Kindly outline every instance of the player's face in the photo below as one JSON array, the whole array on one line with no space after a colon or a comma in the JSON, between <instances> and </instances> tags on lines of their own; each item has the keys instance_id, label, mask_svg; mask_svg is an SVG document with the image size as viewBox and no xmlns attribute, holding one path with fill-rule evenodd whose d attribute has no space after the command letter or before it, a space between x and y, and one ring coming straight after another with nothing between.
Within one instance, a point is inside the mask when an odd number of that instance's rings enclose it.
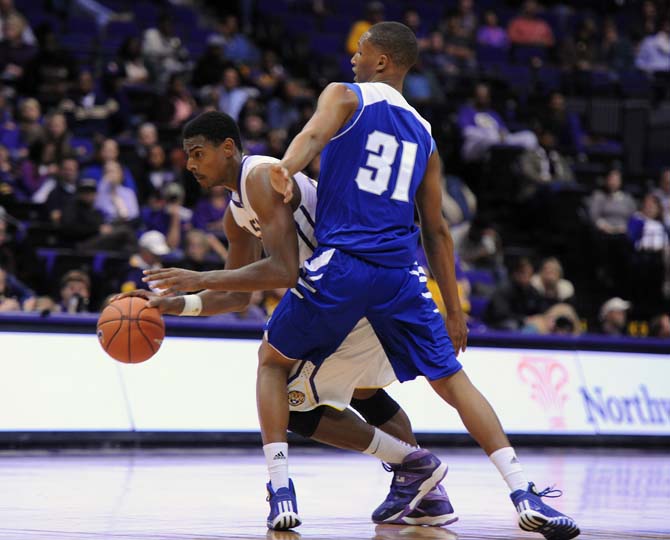
<instances>
[{"instance_id":1,"label":"player's face","mask_svg":"<svg viewBox=\"0 0 670 540\"><path fill-rule=\"evenodd\" d=\"M222 184L225 178L227 168L226 165L226 152L223 150L227 140L217 146L208 141L202 136L198 136L184 140L184 149L187 155L187 161L186 168L192 173L199 184L205 189L209 189L216 185Z\"/></svg>"},{"instance_id":2,"label":"player's face","mask_svg":"<svg viewBox=\"0 0 670 540\"><path fill-rule=\"evenodd\" d=\"M379 53L373 45L368 41L366 32L360 39L358 45L358 49L351 59L352 69L354 73L354 81L360 83L365 82L369 82L376 73L376 69L379 59Z\"/></svg>"}]
</instances>

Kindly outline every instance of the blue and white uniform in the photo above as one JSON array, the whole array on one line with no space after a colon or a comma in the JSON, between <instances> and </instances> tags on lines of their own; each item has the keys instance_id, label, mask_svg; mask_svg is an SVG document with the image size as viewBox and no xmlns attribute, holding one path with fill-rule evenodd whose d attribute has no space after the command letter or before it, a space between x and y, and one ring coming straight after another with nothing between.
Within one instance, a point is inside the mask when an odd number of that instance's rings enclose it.
<instances>
[{"instance_id":1,"label":"blue and white uniform","mask_svg":"<svg viewBox=\"0 0 670 540\"><path fill-rule=\"evenodd\" d=\"M462 367L457 360L443 321L426 285L426 276L414 258L419 232L414 222L414 197L425 174L429 158L435 150L430 124L417 113L395 89L384 83L346 84L357 95L359 104L351 119L330 141L321 153L321 172L317 188L316 227L315 234L319 244L312 257L305 262L299 282L292 294L284 297L268 323L267 332L269 343L288 358L308 360L318 365L335 351L359 320L367 318L383 346L399 380L404 381L423 375L432 380L454 374Z\"/></svg>"},{"instance_id":2,"label":"blue and white uniform","mask_svg":"<svg viewBox=\"0 0 670 540\"><path fill-rule=\"evenodd\" d=\"M296 363L289 378L288 397L291 410L308 411L320 405L327 405L340 409L346 408L350 402L355 388L381 388L396 380L393 370L379 341L367 320L361 319L332 355L318 366L307 360ZM301 196L301 203L294 213L294 219L298 236L300 264L311 257L317 246L314 219L317 203L317 190L315 182L300 172L295 177ZM237 192L233 193L230 208L236 224L258 238L262 240L258 217L249 203L246 186L248 175L257 165L279 162L274 158L263 156L245 156L242 161Z\"/></svg>"}]
</instances>

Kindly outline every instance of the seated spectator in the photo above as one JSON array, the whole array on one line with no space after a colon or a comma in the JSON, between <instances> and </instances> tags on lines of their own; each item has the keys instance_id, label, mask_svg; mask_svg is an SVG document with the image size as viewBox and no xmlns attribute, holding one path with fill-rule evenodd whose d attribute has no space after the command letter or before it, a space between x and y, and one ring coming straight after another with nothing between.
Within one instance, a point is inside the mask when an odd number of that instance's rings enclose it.
<instances>
[{"instance_id":1,"label":"seated spectator","mask_svg":"<svg viewBox=\"0 0 670 540\"><path fill-rule=\"evenodd\" d=\"M462 149L462 155L464 160L471 162L484 160L492 146L497 145L517 146L531 151L538 147L537 137L530 131L523 131L515 133L510 133L500 115L491 108L490 87L484 83L478 83L475 87L472 103L466 104L459 110L458 123L464 139Z\"/></svg>"},{"instance_id":2,"label":"seated spectator","mask_svg":"<svg viewBox=\"0 0 670 540\"><path fill-rule=\"evenodd\" d=\"M56 177L56 181L48 193L45 200L45 205L49 213L51 221L57 225L61 222L63 208L69 205L76 197L77 185L79 181L79 163L73 158L67 158L61 162L58 173Z\"/></svg>"},{"instance_id":3,"label":"seated spectator","mask_svg":"<svg viewBox=\"0 0 670 540\"><path fill-rule=\"evenodd\" d=\"M655 0L643 0L641 4L638 12L633 14L632 18L626 20L627 25L632 38L637 42L642 40L646 37L656 33L658 23L660 14L657 6Z\"/></svg>"},{"instance_id":4,"label":"seated spectator","mask_svg":"<svg viewBox=\"0 0 670 540\"><path fill-rule=\"evenodd\" d=\"M142 44L138 37L132 36L127 38L122 44L119 50L117 58L113 65L108 67L108 72L112 72L118 79L122 86L135 86L149 84L149 71L144 61L142 54Z\"/></svg>"},{"instance_id":5,"label":"seated spectator","mask_svg":"<svg viewBox=\"0 0 670 540\"><path fill-rule=\"evenodd\" d=\"M21 142L23 146L28 147L42 140L45 136L45 130L41 122L41 107L39 102L33 98L25 98L19 102L19 115L18 120Z\"/></svg>"},{"instance_id":6,"label":"seated spectator","mask_svg":"<svg viewBox=\"0 0 670 540\"><path fill-rule=\"evenodd\" d=\"M401 22L406 26L412 30L416 37L419 52L423 51L428 45L428 37L423 27L420 14L414 7L406 8L403 13Z\"/></svg>"},{"instance_id":7,"label":"seated spectator","mask_svg":"<svg viewBox=\"0 0 670 540\"><path fill-rule=\"evenodd\" d=\"M34 307L36 299L34 292L25 285L13 275L9 273L2 267L0 267L0 312L15 311L31 311Z\"/></svg>"},{"instance_id":8,"label":"seated spectator","mask_svg":"<svg viewBox=\"0 0 670 540\"><path fill-rule=\"evenodd\" d=\"M659 32L654 35L646 37L642 42L639 47L635 63L638 68L644 71L655 72L670 72L670 18L663 21Z\"/></svg>"},{"instance_id":9,"label":"seated spectator","mask_svg":"<svg viewBox=\"0 0 670 540\"><path fill-rule=\"evenodd\" d=\"M570 35L564 41L561 48L560 55L563 67L568 70L589 71L597 67L598 53L599 49L598 38L598 29L595 20L591 18L586 18L580 24L574 36Z\"/></svg>"},{"instance_id":10,"label":"seated spectator","mask_svg":"<svg viewBox=\"0 0 670 540\"><path fill-rule=\"evenodd\" d=\"M96 161L87 167L82 172L82 177L92 178L99 182L101 181L104 173L105 165L109 162L118 162L120 153L117 141L111 138L107 138L98 146ZM137 194L137 189L135 180L130 170L126 167L122 165L122 185L129 188Z\"/></svg>"},{"instance_id":11,"label":"seated spectator","mask_svg":"<svg viewBox=\"0 0 670 540\"><path fill-rule=\"evenodd\" d=\"M24 43L28 45L35 46L37 41L27 20L16 8L13 0L2 0L0 3L0 40L6 39L5 28L5 23L9 18L16 17L20 19L23 24L21 38Z\"/></svg>"},{"instance_id":12,"label":"seated spectator","mask_svg":"<svg viewBox=\"0 0 670 540\"><path fill-rule=\"evenodd\" d=\"M517 45L541 47L553 47L555 43L555 39L551 27L543 20L538 17L538 14L540 6L536 0L525 0L522 7L521 13L511 21L508 27L508 32L510 41L513 45Z\"/></svg>"},{"instance_id":13,"label":"seated spectator","mask_svg":"<svg viewBox=\"0 0 670 540\"><path fill-rule=\"evenodd\" d=\"M663 338L665 339L670 338L670 315L666 314L662 314L652 318L650 324L650 328L649 333L650 337Z\"/></svg>"},{"instance_id":14,"label":"seated spectator","mask_svg":"<svg viewBox=\"0 0 670 540\"><path fill-rule=\"evenodd\" d=\"M50 159L57 163L68 157L72 157L77 155L77 150L71 145L71 134L68 128L66 117L61 113L50 113L45 119L45 134L43 138L35 143L41 152L41 161L44 162Z\"/></svg>"},{"instance_id":15,"label":"seated spectator","mask_svg":"<svg viewBox=\"0 0 670 540\"><path fill-rule=\"evenodd\" d=\"M41 141L34 144L29 148L27 158L20 162L18 174L12 192L13 197L17 200L24 201L30 201L33 194L39 190L42 185L55 175L58 171L57 163L55 159L55 149L53 145L44 147Z\"/></svg>"},{"instance_id":16,"label":"seated spectator","mask_svg":"<svg viewBox=\"0 0 670 540\"><path fill-rule=\"evenodd\" d=\"M241 85L240 75L237 69L233 67L229 67L224 70L218 85L211 87L204 87L202 92L211 97L214 101L218 109L228 114L237 121L242 110L249 99L258 96L260 93L258 89Z\"/></svg>"},{"instance_id":17,"label":"seated spectator","mask_svg":"<svg viewBox=\"0 0 670 540\"><path fill-rule=\"evenodd\" d=\"M620 171L613 168L607 175L603 188L594 192L589 201L589 217L594 230L593 246L598 279L612 294L616 291L623 291L629 293L630 282L629 276L631 253L629 241L626 235L629 220L636 208L636 203L630 195L622 190L622 179Z\"/></svg>"},{"instance_id":18,"label":"seated spectator","mask_svg":"<svg viewBox=\"0 0 670 540\"><path fill-rule=\"evenodd\" d=\"M184 73L189 67L188 52L183 46L179 37L175 36L172 19L168 14L164 14L159 17L157 27L146 29L143 35L142 48L142 53L153 80L158 83L159 88L165 87L168 81L173 75Z\"/></svg>"},{"instance_id":19,"label":"seated spectator","mask_svg":"<svg viewBox=\"0 0 670 540\"><path fill-rule=\"evenodd\" d=\"M11 14L3 20L4 32L4 38L0 43L0 78L7 81L19 81L23 78L25 70L29 63L37 55L37 50L34 46L25 43L22 36L26 25L25 19L18 14Z\"/></svg>"},{"instance_id":20,"label":"seated spectator","mask_svg":"<svg viewBox=\"0 0 670 540\"><path fill-rule=\"evenodd\" d=\"M131 176L136 179L138 184L143 184L140 180L144 175L150 148L159 143L158 131L154 123L149 122L140 124L133 139L133 145L125 147L124 152L117 159L128 166ZM146 196L142 187L138 185L138 196L144 201L142 197Z\"/></svg>"},{"instance_id":21,"label":"seated spectator","mask_svg":"<svg viewBox=\"0 0 670 540\"><path fill-rule=\"evenodd\" d=\"M612 71L617 72L629 70L634 66L634 60L635 60L633 47L628 38L619 34L619 31L615 20L611 19L606 19L603 29L603 36L597 54L597 60L599 64Z\"/></svg>"},{"instance_id":22,"label":"seated spectator","mask_svg":"<svg viewBox=\"0 0 670 540\"><path fill-rule=\"evenodd\" d=\"M549 96L547 103L538 116L536 121L537 129L552 134L556 142L557 149L561 152L569 154L581 152L584 150L586 139L579 117L576 113L568 111L564 95L559 92L552 92Z\"/></svg>"},{"instance_id":23,"label":"seated spectator","mask_svg":"<svg viewBox=\"0 0 670 540\"><path fill-rule=\"evenodd\" d=\"M368 31L371 26L377 23L384 21L385 15L385 8L383 2L379 1L373 1L366 4L365 13L365 18L360 20L355 21L350 30L346 42L346 51L349 55L353 55L357 52L359 40L364 33Z\"/></svg>"},{"instance_id":24,"label":"seated spectator","mask_svg":"<svg viewBox=\"0 0 670 540\"><path fill-rule=\"evenodd\" d=\"M197 110L197 105L193 96L185 84L181 75L177 74L173 74L169 79L166 92L159 98L157 120L159 123L164 124L171 128L179 128L195 114Z\"/></svg>"},{"instance_id":25,"label":"seated spectator","mask_svg":"<svg viewBox=\"0 0 670 540\"><path fill-rule=\"evenodd\" d=\"M180 267L200 272L212 270L219 270L223 268L227 255L227 251L225 247L215 236L198 229L193 229L186 234L184 246L185 259L179 263Z\"/></svg>"},{"instance_id":26,"label":"seated spectator","mask_svg":"<svg viewBox=\"0 0 670 540\"><path fill-rule=\"evenodd\" d=\"M529 198L535 191L538 185L554 182L575 182L575 176L568 161L556 148L556 140L551 132L544 131L538 135L539 145L535 150L527 150L519 157L519 163L521 174L528 183L521 188L520 199Z\"/></svg>"},{"instance_id":27,"label":"seated spectator","mask_svg":"<svg viewBox=\"0 0 670 540\"><path fill-rule=\"evenodd\" d=\"M218 28L218 32L209 36L208 43L222 46L225 57L237 64L241 64L249 66L256 65L260 60L260 54L255 44L239 31L239 22L237 16L228 13L219 23Z\"/></svg>"},{"instance_id":28,"label":"seated spectator","mask_svg":"<svg viewBox=\"0 0 670 540\"><path fill-rule=\"evenodd\" d=\"M70 93L69 97L59 104L59 110L71 116L71 125L78 136L89 137L98 134L109 135L112 130L112 121L119 111L119 105L116 100L108 96L103 92L95 87L95 82L91 72L85 70L80 72L76 88Z\"/></svg>"},{"instance_id":29,"label":"seated spectator","mask_svg":"<svg viewBox=\"0 0 670 540\"><path fill-rule=\"evenodd\" d=\"M666 228L670 231L670 167L666 167L661 172L659 176L658 187L651 192L660 200L663 211L663 222Z\"/></svg>"},{"instance_id":30,"label":"seated spectator","mask_svg":"<svg viewBox=\"0 0 670 540\"><path fill-rule=\"evenodd\" d=\"M0 206L0 267L10 274L15 274L17 270L17 248L8 229L7 216L5 209Z\"/></svg>"},{"instance_id":31,"label":"seated spectator","mask_svg":"<svg viewBox=\"0 0 670 540\"><path fill-rule=\"evenodd\" d=\"M479 24L477 14L475 10L475 4L474 0L458 0L457 13L460 28L463 34L470 39L474 38Z\"/></svg>"},{"instance_id":32,"label":"seated spectator","mask_svg":"<svg viewBox=\"0 0 670 540\"><path fill-rule=\"evenodd\" d=\"M47 110L51 107L56 105L66 97L67 93L76 81L77 71L77 64L75 59L59 45L55 31L47 25L39 36L40 45L38 54L34 57L26 68L21 87L26 94L33 94Z\"/></svg>"},{"instance_id":33,"label":"seated spectator","mask_svg":"<svg viewBox=\"0 0 670 540\"><path fill-rule=\"evenodd\" d=\"M142 200L146 199L147 194L155 190L160 190L169 184L175 181L175 174L169 167L163 147L158 144L153 144L148 150L141 175L137 177L138 189L138 197Z\"/></svg>"},{"instance_id":34,"label":"seated spectator","mask_svg":"<svg viewBox=\"0 0 670 540\"><path fill-rule=\"evenodd\" d=\"M216 85L221 78L221 73L229 66L229 62L224 55L222 47L219 45L209 43L202 56L197 61L193 73L191 83L194 88L199 89L205 86L209 86Z\"/></svg>"},{"instance_id":35,"label":"seated spectator","mask_svg":"<svg viewBox=\"0 0 670 540\"><path fill-rule=\"evenodd\" d=\"M59 307L58 311L71 314L89 312L91 293L91 281L88 274L80 270L70 270L64 274L60 281L60 297L57 306Z\"/></svg>"},{"instance_id":36,"label":"seated spectator","mask_svg":"<svg viewBox=\"0 0 670 540\"><path fill-rule=\"evenodd\" d=\"M484 14L484 24L479 27L476 38L477 43L484 46L503 49L508 47L509 41L505 29L500 26L498 21L498 17L495 11L491 10L487 10Z\"/></svg>"},{"instance_id":37,"label":"seated spectator","mask_svg":"<svg viewBox=\"0 0 670 540\"><path fill-rule=\"evenodd\" d=\"M484 322L493 328L504 330L522 330L527 323L528 317L542 313L548 308L547 303L540 294L531 284L531 280L533 273L533 266L527 257L520 257L513 265L510 270L510 282L498 287L494 292L484 314Z\"/></svg>"},{"instance_id":38,"label":"seated spectator","mask_svg":"<svg viewBox=\"0 0 670 540\"><path fill-rule=\"evenodd\" d=\"M477 209L477 202L476 197L470 188L458 176L450 175L446 175L442 187L442 212L449 225L454 243L455 252L459 252L462 243L470 228Z\"/></svg>"},{"instance_id":39,"label":"seated spectator","mask_svg":"<svg viewBox=\"0 0 670 540\"><path fill-rule=\"evenodd\" d=\"M242 139L243 147L246 153L250 155L263 155L267 153L266 125L262 118L258 115L254 114L250 114L245 116L240 129Z\"/></svg>"},{"instance_id":40,"label":"seated spectator","mask_svg":"<svg viewBox=\"0 0 670 540\"><path fill-rule=\"evenodd\" d=\"M97 184L96 180L84 178L79 182L75 199L69 203L63 209L61 220L61 235L64 241L83 250L109 250L126 251L132 249L135 243L135 237L132 229L125 226L120 226L116 224L106 223L103 213L95 207Z\"/></svg>"},{"instance_id":41,"label":"seated spectator","mask_svg":"<svg viewBox=\"0 0 670 540\"><path fill-rule=\"evenodd\" d=\"M0 144L0 196L15 195L14 193L18 187L18 173L10 157L10 153L6 147Z\"/></svg>"},{"instance_id":42,"label":"seated spectator","mask_svg":"<svg viewBox=\"0 0 670 540\"><path fill-rule=\"evenodd\" d=\"M143 270L148 269L162 268L161 257L169 253L170 249L163 234L157 231L151 231L146 232L141 235L138 241L138 252L132 255L129 260L128 267L125 273L125 279L120 288L121 292L128 292L137 289L145 289L154 292L160 292L160 290L154 288L151 282L146 283L141 279L144 277Z\"/></svg>"},{"instance_id":43,"label":"seated spectator","mask_svg":"<svg viewBox=\"0 0 670 540\"><path fill-rule=\"evenodd\" d=\"M482 219L475 217L470 226L466 236L463 238L458 252L464 264L467 268L492 270L495 274L499 280L505 276L505 270L503 264L503 251L502 240L498 232L489 224Z\"/></svg>"},{"instance_id":44,"label":"seated spectator","mask_svg":"<svg viewBox=\"0 0 670 540\"><path fill-rule=\"evenodd\" d=\"M103 175L99 185L95 205L103 214L107 222L131 222L139 217L139 206L135 192L133 190L122 185L123 179L123 171L121 165L115 161L110 161L104 164Z\"/></svg>"},{"instance_id":45,"label":"seated spectator","mask_svg":"<svg viewBox=\"0 0 670 540\"><path fill-rule=\"evenodd\" d=\"M544 313L528 317L523 328L523 333L560 335L569 336L575 336L581 334L581 327L578 315L575 310L570 304L559 303L553 305Z\"/></svg>"},{"instance_id":46,"label":"seated spectator","mask_svg":"<svg viewBox=\"0 0 670 540\"><path fill-rule=\"evenodd\" d=\"M436 74L444 76L457 74L459 71L457 60L447 53L443 34L439 31L435 31L430 33L428 40L428 46L421 54L422 61L426 68L433 70Z\"/></svg>"},{"instance_id":47,"label":"seated spectator","mask_svg":"<svg viewBox=\"0 0 670 540\"><path fill-rule=\"evenodd\" d=\"M621 190L622 182L621 171L612 168L608 173L602 190L596 190L592 195L589 207L589 213L592 222L599 231L609 235L626 234L628 221L637 206L632 196Z\"/></svg>"},{"instance_id":48,"label":"seated spectator","mask_svg":"<svg viewBox=\"0 0 670 540\"><path fill-rule=\"evenodd\" d=\"M229 202L229 197L227 191L221 186L213 186L208 192L207 197L200 200L197 204L194 211L192 222L194 227L207 232L212 232L221 239L225 238L223 224L223 218Z\"/></svg>"},{"instance_id":49,"label":"seated spectator","mask_svg":"<svg viewBox=\"0 0 670 540\"><path fill-rule=\"evenodd\" d=\"M611 336L622 336L626 334L627 330L628 311L631 307L631 303L618 297L613 297L605 302L601 307L599 312L600 328L600 333Z\"/></svg>"},{"instance_id":50,"label":"seated spectator","mask_svg":"<svg viewBox=\"0 0 670 540\"><path fill-rule=\"evenodd\" d=\"M642 200L639 211L634 213L630 218L628 224L628 236L634 246L634 254L632 262L633 288L633 301L640 316L647 317L661 310L663 306L663 289L666 273L665 261L670 243L667 231L662 222L662 208L660 200L654 195L649 192Z\"/></svg>"},{"instance_id":51,"label":"seated spectator","mask_svg":"<svg viewBox=\"0 0 670 540\"><path fill-rule=\"evenodd\" d=\"M449 57L453 59L461 73L470 73L476 70L477 65L473 38L461 24L460 18L457 12L449 12L446 17L446 24L444 30L444 36L445 50Z\"/></svg>"},{"instance_id":52,"label":"seated spectator","mask_svg":"<svg viewBox=\"0 0 670 540\"><path fill-rule=\"evenodd\" d=\"M563 269L559 260L555 257L550 257L542 261L538 272L531 277L531 284L545 300L548 306L559 303L571 303L574 299L575 290L573 284L569 281L563 278Z\"/></svg>"}]
</instances>

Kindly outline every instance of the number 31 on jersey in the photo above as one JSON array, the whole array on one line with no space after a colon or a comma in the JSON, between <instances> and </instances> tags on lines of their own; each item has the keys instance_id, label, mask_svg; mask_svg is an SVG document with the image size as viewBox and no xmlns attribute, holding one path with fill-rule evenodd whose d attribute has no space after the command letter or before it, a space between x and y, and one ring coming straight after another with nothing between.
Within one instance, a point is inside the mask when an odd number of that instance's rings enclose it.
<instances>
[{"instance_id":1,"label":"number 31 on jersey","mask_svg":"<svg viewBox=\"0 0 670 540\"><path fill-rule=\"evenodd\" d=\"M400 145L395 136L376 130L368 135L365 149L369 152L365 167L359 168L355 181L361 190L381 196L388 188L393 165ZM391 199L409 203L409 190L415 163L418 144L409 141L401 140L402 148L399 168L394 191L391 195Z\"/></svg>"}]
</instances>

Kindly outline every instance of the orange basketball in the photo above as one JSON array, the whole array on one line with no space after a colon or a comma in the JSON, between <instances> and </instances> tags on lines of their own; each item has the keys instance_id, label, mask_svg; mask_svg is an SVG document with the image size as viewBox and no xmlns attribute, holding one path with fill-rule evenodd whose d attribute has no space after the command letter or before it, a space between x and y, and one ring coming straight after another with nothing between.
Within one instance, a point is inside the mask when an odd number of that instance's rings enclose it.
<instances>
[{"instance_id":1,"label":"orange basketball","mask_svg":"<svg viewBox=\"0 0 670 540\"><path fill-rule=\"evenodd\" d=\"M165 324L157 308L147 307L147 300L139 297L127 297L111 303L102 311L97 323L97 336L104 350L115 360L125 363L138 363L146 361L154 355L160 347L165 335Z\"/></svg>"}]
</instances>

